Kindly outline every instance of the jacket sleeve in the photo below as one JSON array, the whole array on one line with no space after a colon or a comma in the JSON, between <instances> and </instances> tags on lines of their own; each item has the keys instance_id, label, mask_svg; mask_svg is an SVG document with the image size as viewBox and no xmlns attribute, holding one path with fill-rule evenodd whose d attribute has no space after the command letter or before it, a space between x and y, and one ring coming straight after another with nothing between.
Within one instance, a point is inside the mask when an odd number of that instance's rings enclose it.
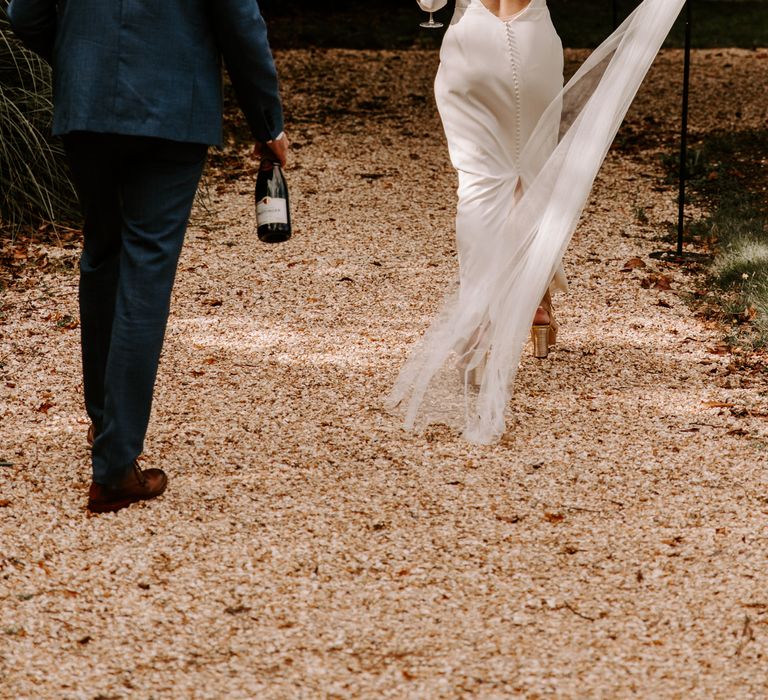
<instances>
[{"instance_id":1,"label":"jacket sleeve","mask_svg":"<svg viewBox=\"0 0 768 700\"><path fill-rule=\"evenodd\" d=\"M209 4L215 35L238 100L256 140L264 142L275 138L283 132L284 122L276 68L268 42L267 29L256 0L210 0Z\"/></svg>"},{"instance_id":2,"label":"jacket sleeve","mask_svg":"<svg viewBox=\"0 0 768 700\"><path fill-rule=\"evenodd\" d=\"M56 34L57 20L56 0L12 0L7 10L8 15L12 29L25 46L33 51L50 63L52 59Z\"/></svg>"}]
</instances>

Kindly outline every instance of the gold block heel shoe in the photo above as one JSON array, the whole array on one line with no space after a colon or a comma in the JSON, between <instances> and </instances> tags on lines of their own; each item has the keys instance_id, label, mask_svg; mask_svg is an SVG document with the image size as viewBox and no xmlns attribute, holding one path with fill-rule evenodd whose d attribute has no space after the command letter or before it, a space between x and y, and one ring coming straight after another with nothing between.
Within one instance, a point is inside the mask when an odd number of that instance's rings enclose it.
<instances>
[{"instance_id":1,"label":"gold block heel shoe","mask_svg":"<svg viewBox=\"0 0 768 700\"><path fill-rule=\"evenodd\" d=\"M548 356L550 343L553 335L551 327L548 323L547 325L534 325L531 330L533 343L533 354L536 359L546 359Z\"/></svg>"}]
</instances>

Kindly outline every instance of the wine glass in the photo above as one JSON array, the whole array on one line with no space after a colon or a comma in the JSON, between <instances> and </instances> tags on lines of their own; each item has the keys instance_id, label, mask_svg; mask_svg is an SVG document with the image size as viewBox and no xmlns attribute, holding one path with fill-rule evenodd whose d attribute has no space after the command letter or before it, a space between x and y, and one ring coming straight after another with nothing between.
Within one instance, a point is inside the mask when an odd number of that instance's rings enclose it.
<instances>
[{"instance_id":1,"label":"wine glass","mask_svg":"<svg viewBox=\"0 0 768 700\"><path fill-rule=\"evenodd\" d=\"M424 22L420 23L420 27L425 28L431 29L435 29L440 28L444 26L441 22L436 22L433 17L434 12L429 12L429 20Z\"/></svg>"}]
</instances>

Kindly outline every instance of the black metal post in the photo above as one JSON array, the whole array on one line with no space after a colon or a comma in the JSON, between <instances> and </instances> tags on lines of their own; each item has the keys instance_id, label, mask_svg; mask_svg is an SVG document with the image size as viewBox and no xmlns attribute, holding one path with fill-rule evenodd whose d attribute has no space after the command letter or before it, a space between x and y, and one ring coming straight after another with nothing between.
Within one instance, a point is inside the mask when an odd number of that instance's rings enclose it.
<instances>
[{"instance_id":1,"label":"black metal post","mask_svg":"<svg viewBox=\"0 0 768 700\"><path fill-rule=\"evenodd\" d=\"M678 220L677 243L676 250L656 251L650 254L650 257L672 263L680 264L689 261L704 261L710 259L709 254L689 252L685 254L683 250L684 236L684 222L686 190L686 178L687 174L689 95L691 63L692 4L694 0L686 0L685 9L685 37L684 64L680 150L679 179Z\"/></svg>"},{"instance_id":2,"label":"black metal post","mask_svg":"<svg viewBox=\"0 0 768 700\"><path fill-rule=\"evenodd\" d=\"M690 73L692 0L687 0L686 5L684 66L682 116L681 131L680 164L679 185L677 253L679 257L683 255L684 220L686 188L687 162L688 122Z\"/></svg>"}]
</instances>

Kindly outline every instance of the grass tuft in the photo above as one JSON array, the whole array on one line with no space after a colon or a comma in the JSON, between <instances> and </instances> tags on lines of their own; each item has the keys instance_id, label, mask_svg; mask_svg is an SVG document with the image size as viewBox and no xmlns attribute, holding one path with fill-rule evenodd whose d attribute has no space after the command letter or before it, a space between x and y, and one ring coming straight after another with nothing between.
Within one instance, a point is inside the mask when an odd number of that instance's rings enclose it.
<instances>
[{"instance_id":1,"label":"grass tuft","mask_svg":"<svg viewBox=\"0 0 768 700\"><path fill-rule=\"evenodd\" d=\"M728 290L738 286L744 287L748 290L755 285L757 296L759 296L760 288L764 286L768 269L768 243L750 238L746 238L729 242L728 247L717 256L713 272L718 285L723 289Z\"/></svg>"},{"instance_id":2,"label":"grass tuft","mask_svg":"<svg viewBox=\"0 0 768 700\"><path fill-rule=\"evenodd\" d=\"M53 110L50 69L44 61L22 47L13 35L2 3L0 3L0 229L12 234L25 226L36 226L43 222L69 222L77 218L76 195L65 164L63 149L59 141L49 136Z\"/></svg>"}]
</instances>

